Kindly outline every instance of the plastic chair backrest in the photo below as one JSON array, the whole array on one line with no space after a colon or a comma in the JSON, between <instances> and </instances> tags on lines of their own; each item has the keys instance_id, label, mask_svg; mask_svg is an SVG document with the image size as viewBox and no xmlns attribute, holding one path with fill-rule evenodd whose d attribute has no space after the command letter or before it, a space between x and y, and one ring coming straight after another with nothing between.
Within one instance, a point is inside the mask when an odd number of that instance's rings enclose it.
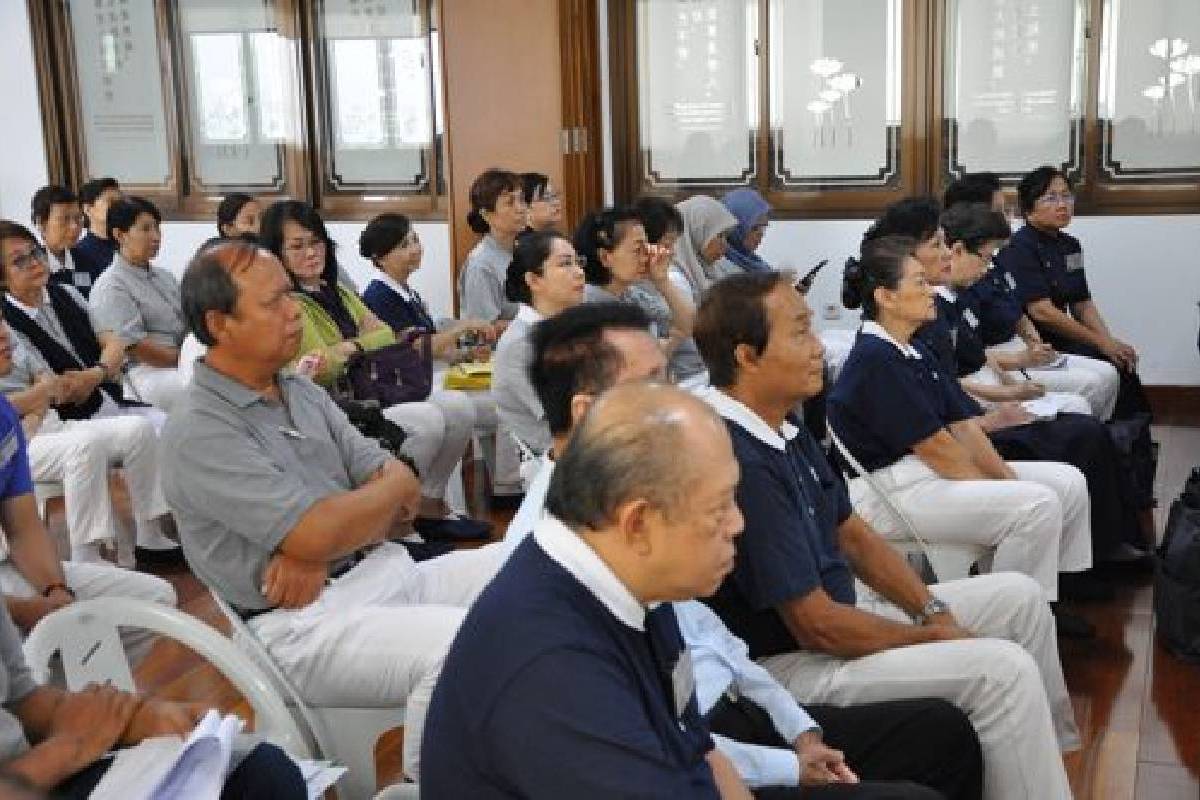
<instances>
[{"instance_id":1,"label":"plastic chair backrest","mask_svg":"<svg viewBox=\"0 0 1200 800\"><path fill-rule=\"evenodd\" d=\"M135 691L133 677L119 637L119 627L129 627L151 631L183 644L213 666L233 684L254 710L256 733L277 744L298 758L312 758L312 751L283 701L262 669L215 629L193 617L168 606L122 597L102 597L74 603L47 615L31 631L24 645L25 656L36 679L41 683L47 679L50 663L55 653L60 653L68 689L77 691L89 683L110 681L121 690Z\"/></svg>"},{"instance_id":2,"label":"plastic chair backrest","mask_svg":"<svg viewBox=\"0 0 1200 800\"><path fill-rule=\"evenodd\" d=\"M909 537L919 545L938 580L945 581L966 577L971 566L988 548L974 545L933 545L920 535L916 526L872 474L863 467L840 439L831 424L826 426L832 442L845 462L862 478L907 531Z\"/></svg>"},{"instance_id":3,"label":"plastic chair backrest","mask_svg":"<svg viewBox=\"0 0 1200 800\"><path fill-rule=\"evenodd\" d=\"M320 720L258 638L237 613L215 592L210 592L215 603L227 619L236 639L235 646L240 648L259 664L271 677L277 692L281 691L286 696L285 703L291 705L297 710L308 729L309 739L326 755L330 754L327 726Z\"/></svg>"}]
</instances>

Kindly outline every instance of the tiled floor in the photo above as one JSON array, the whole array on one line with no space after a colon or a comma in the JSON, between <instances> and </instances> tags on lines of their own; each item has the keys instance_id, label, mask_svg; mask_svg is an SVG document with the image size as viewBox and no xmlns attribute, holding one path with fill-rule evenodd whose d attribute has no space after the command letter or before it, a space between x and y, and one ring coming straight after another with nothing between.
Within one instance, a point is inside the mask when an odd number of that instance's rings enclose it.
<instances>
[{"instance_id":1,"label":"tiled floor","mask_svg":"<svg viewBox=\"0 0 1200 800\"><path fill-rule=\"evenodd\" d=\"M1197 800L1200 790L1200 667L1174 660L1154 640L1150 581L1121 587L1116 602L1078 609L1098 626L1099 637L1090 643L1065 642L1061 653L1085 744L1083 750L1067 757L1067 765L1076 796L1083 800ZM139 688L159 696L206 701L245 713L246 706L227 683L186 648L161 642L138 670ZM1159 470L1160 530L1169 501L1176 496L1189 470L1200 461L1200 428L1162 427L1155 432L1162 445ZM188 572L164 575L176 585L182 609L224 629L223 621L208 594ZM376 752L383 782L399 773L400 730L382 738ZM52 527L61 528L61 512L52 508ZM492 517L501 531L509 514Z\"/></svg>"}]
</instances>

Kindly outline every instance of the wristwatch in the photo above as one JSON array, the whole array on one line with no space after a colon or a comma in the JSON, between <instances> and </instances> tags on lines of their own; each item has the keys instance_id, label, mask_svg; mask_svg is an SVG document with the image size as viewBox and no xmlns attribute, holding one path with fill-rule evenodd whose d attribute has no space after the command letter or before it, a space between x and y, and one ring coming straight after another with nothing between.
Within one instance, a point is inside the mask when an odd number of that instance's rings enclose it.
<instances>
[{"instance_id":1,"label":"wristwatch","mask_svg":"<svg viewBox=\"0 0 1200 800\"><path fill-rule=\"evenodd\" d=\"M919 625L926 625L932 616L950 611L949 606L936 596L931 595L930 598L921 609L919 613L914 616L915 623Z\"/></svg>"}]
</instances>

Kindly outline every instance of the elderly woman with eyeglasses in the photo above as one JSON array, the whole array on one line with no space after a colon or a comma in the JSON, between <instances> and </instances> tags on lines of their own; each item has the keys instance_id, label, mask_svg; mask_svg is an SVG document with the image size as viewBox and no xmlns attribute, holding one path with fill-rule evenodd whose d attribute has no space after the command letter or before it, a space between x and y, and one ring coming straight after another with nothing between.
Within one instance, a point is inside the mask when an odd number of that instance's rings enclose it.
<instances>
[{"instance_id":1,"label":"elderly woman with eyeglasses","mask_svg":"<svg viewBox=\"0 0 1200 800\"><path fill-rule=\"evenodd\" d=\"M996 256L996 264L1014 278L1017 295L1044 340L1058 351L1109 361L1120 374L1120 385L1114 417L1120 420L1136 413L1150 413L1150 407L1136 371L1139 355L1132 346L1113 335L1092 297L1085 272L1083 251L1079 240L1064 231L1072 220L1075 198L1066 175L1056 167L1042 166L1025 175L1017 187L1020 212L1026 223Z\"/></svg>"}]
</instances>

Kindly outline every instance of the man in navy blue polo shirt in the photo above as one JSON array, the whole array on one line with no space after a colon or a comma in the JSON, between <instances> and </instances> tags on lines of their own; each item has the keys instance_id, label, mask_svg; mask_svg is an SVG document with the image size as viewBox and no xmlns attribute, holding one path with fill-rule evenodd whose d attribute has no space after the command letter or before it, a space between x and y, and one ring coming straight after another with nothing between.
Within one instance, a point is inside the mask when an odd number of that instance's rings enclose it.
<instances>
[{"instance_id":1,"label":"man in navy blue polo shirt","mask_svg":"<svg viewBox=\"0 0 1200 800\"><path fill-rule=\"evenodd\" d=\"M734 569L710 603L734 633L747 642L752 656L794 693L816 703L846 704L926 696L950 700L966 712L977 729L984 756L984 790L986 798L1070 798L1070 792L1059 751L1079 745L1059 662L1052 621L1037 584L1023 574L996 574L926 587L908 564L851 509L845 489L815 442L792 415L793 407L822 388L822 345L811 329L811 311L786 274L735 275L713 285L698 312L695 335L715 388L705 396L726 420L741 470L736 499L746 521Z\"/></svg>"},{"instance_id":2,"label":"man in navy blue polo shirt","mask_svg":"<svg viewBox=\"0 0 1200 800\"><path fill-rule=\"evenodd\" d=\"M558 460L547 494L547 514L518 547L466 617L449 652L425 722L422 792L431 798L685 798L749 797L729 761L715 749L697 708L692 670L671 602L711 594L732 567L735 537L743 525L734 497L739 472L723 424L700 400L660 384L617 387L596 402Z\"/></svg>"}]
</instances>

